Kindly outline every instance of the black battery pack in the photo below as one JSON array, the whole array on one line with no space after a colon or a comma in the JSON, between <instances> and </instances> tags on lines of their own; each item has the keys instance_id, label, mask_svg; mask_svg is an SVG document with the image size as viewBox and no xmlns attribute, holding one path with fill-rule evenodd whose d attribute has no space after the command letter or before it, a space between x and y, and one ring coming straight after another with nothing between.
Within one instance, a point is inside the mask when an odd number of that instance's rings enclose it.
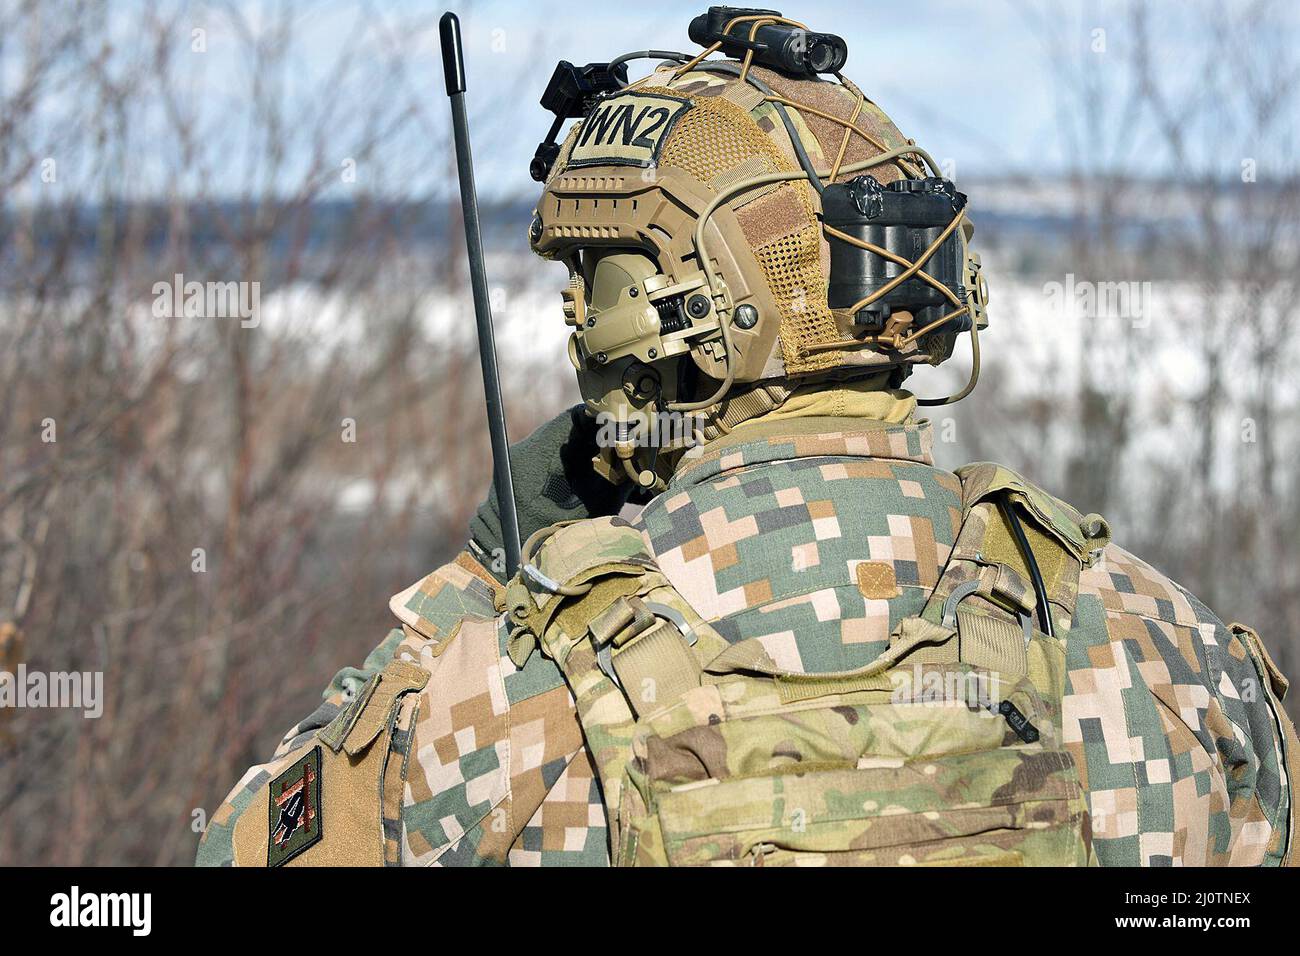
<instances>
[{"instance_id":1,"label":"black battery pack","mask_svg":"<svg viewBox=\"0 0 1300 956\"><path fill-rule=\"evenodd\" d=\"M936 177L902 180L883 185L870 175L861 176L844 183L828 185L821 196L825 224L911 262L917 261L966 206L967 198L948 180ZM875 293L906 270L903 265L828 234L831 259L828 302L832 309L847 310ZM920 328L955 310L950 300L918 276L912 276L854 314L854 329L876 334L883 330L894 311L906 310L915 316L914 328ZM953 231L921 269L955 294L960 301L965 301L963 249L957 229ZM945 331L968 331L972 319L962 314Z\"/></svg>"}]
</instances>

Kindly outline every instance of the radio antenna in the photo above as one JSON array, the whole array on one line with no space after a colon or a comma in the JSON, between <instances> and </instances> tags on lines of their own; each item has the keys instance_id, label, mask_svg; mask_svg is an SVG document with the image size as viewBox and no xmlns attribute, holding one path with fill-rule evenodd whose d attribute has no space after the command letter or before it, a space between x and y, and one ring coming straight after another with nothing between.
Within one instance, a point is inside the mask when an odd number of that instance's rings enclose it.
<instances>
[{"instance_id":1,"label":"radio antenna","mask_svg":"<svg viewBox=\"0 0 1300 956\"><path fill-rule=\"evenodd\" d=\"M500 515L507 579L516 574L522 561L518 519L510 462L505 412L498 370L491 310L487 283L465 101L466 84L459 18L448 11L440 19L440 39L447 93L450 101L459 184L479 349L493 460L493 483Z\"/></svg>"}]
</instances>

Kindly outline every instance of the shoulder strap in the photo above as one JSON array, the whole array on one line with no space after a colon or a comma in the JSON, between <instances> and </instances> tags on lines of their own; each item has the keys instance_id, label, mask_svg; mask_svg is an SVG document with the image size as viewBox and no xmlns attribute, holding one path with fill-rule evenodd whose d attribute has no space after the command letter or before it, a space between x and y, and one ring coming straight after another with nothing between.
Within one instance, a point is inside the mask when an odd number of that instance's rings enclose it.
<instances>
[{"instance_id":1,"label":"shoulder strap","mask_svg":"<svg viewBox=\"0 0 1300 956\"><path fill-rule=\"evenodd\" d=\"M703 653L720 653L726 642L708 627L663 575L637 528L618 518L603 518L553 526L536 543L516 578L507 587L506 603L512 627L510 647L518 665L537 646L564 669L578 648L589 645L600 673L625 694L633 713L660 706L700 683Z\"/></svg>"},{"instance_id":2,"label":"shoulder strap","mask_svg":"<svg viewBox=\"0 0 1300 956\"><path fill-rule=\"evenodd\" d=\"M980 503L1001 496L1011 501L1037 533L1051 539L1052 550L1072 555L1083 564L1091 564L1110 541L1110 528L1105 519L1097 514L1083 515L1069 504L1050 494L1007 467L991 463L981 462L962 466L956 473L962 484L963 509L968 511Z\"/></svg>"},{"instance_id":3,"label":"shoulder strap","mask_svg":"<svg viewBox=\"0 0 1300 956\"><path fill-rule=\"evenodd\" d=\"M964 663L1012 674L1026 674L1030 642L1036 632L1065 638L1073 616L1080 570L1109 542L1109 528L1099 515L1085 516L1000 464L977 463L957 470L962 486L963 522L948 561L921 614L929 621L958 631L957 659Z\"/></svg>"},{"instance_id":4,"label":"shoulder strap","mask_svg":"<svg viewBox=\"0 0 1300 956\"><path fill-rule=\"evenodd\" d=\"M662 574L638 528L618 518L600 518L555 525L528 543L520 573L506 585L505 608L511 632L508 651L518 666L536 649L557 663L575 699L579 719L598 770L611 826L616 826L624 766L631 757L632 730L639 714L665 705L701 683L702 664L725 650L726 641L703 621Z\"/></svg>"}]
</instances>

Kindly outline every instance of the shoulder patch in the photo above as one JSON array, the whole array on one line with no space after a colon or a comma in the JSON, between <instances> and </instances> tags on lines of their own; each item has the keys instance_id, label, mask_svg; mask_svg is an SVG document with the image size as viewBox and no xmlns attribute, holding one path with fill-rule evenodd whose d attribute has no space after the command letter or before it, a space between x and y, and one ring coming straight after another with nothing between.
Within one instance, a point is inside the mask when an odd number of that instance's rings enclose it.
<instances>
[{"instance_id":1,"label":"shoulder patch","mask_svg":"<svg viewBox=\"0 0 1300 956\"><path fill-rule=\"evenodd\" d=\"M689 100L662 94L627 92L611 96L597 103L580 125L566 166L570 168L599 165L623 165L647 167L656 165L663 144L669 131L682 114L692 106Z\"/></svg>"},{"instance_id":2,"label":"shoulder patch","mask_svg":"<svg viewBox=\"0 0 1300 956\"><path fill-rule=\"evenodd\" d=\"M321 768L322 752L320 746L316 746L274 779L269 786L268 810L269 818L267 867L283 865L318 842L322 836L321 801Z\"/></svg>"}]
</instances>

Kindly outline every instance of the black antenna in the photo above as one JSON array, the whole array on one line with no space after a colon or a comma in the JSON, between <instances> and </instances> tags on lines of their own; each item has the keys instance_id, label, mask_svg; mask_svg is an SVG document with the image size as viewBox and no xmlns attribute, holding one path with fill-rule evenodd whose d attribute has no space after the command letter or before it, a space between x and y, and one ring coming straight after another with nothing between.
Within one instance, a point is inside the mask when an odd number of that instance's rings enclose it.
<instances>
[{"instance_id":1,"label":"black antenna","mask_svg":"<svg viewBox=\"0 0 1300 956\"><path fill-rule=\"evenodd\" d=\"M450 100L459 183L482 372L493 458L493 483L500 513L507 577L512 577L521 566L521 552L518 519L511 472L505 414L497 364L493 327L482 244L465 101L466 84L459 19L454 13L448 12L440 18L440 37L447 92Z\"/></svg>"}]
</instances>

